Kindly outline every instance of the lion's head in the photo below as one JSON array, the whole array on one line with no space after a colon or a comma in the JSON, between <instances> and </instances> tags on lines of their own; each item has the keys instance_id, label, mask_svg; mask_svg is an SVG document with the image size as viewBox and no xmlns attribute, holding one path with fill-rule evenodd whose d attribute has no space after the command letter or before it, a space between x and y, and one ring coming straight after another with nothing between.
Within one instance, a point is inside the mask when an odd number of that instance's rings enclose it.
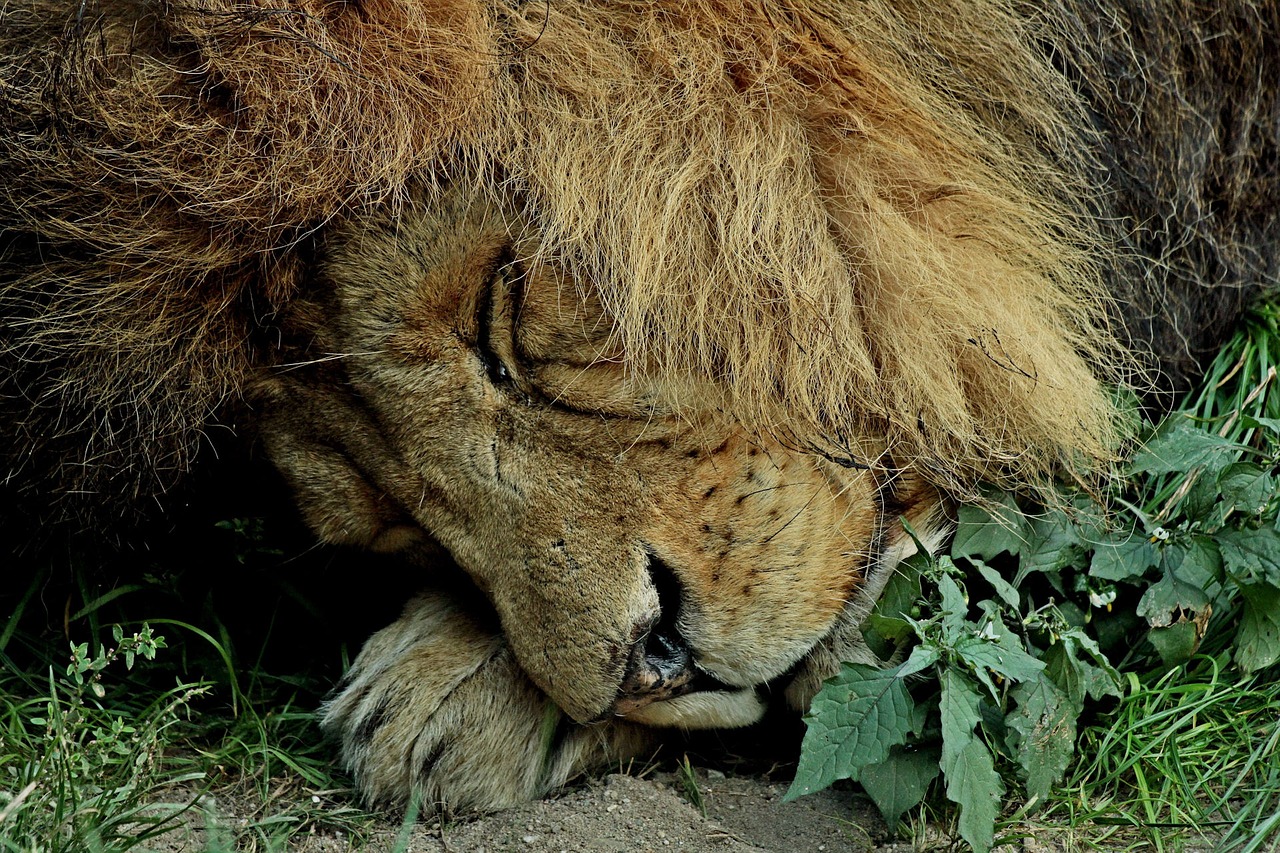
<instances>
[{"instance_id":1,"label":"lion's head","mask_svg":"<svg viewBox=\"0 0 1280 853\"><path fill-rule=\"evenodd\" d=\"M908 545L896 516L911 509L925 532L942 530L939 487L966 488L981 478L1029 483L1061 461L1100 460L1110 448L1114 412L1100 382L1106 345L1094 272L1078 250L1090 235L1014 180L1046 180L999 149L974 122L892 61L826 22L760 11L750 38L720 29L718 13L604 6L510 12L501 19L511 57L476 110L494 109L478 150L430 176L407 203L326 227L302 293L279 322L296 346L255 385L259 428L313 525L326 539L414 553L422 540L444 548L491 600L520 667L577 722L615 715L687 725L744 723L760 713L755 689L788 673L876 590L867 578ZM883 9L849 25L890 27L895 17Z\"/></svg>"},{"instance_id":2,"label":"lion's head","mask_svg":"<svg viewBox=\"0 0 1280 853\"><path fill-rule=\"evenodd\" d=\"M746 430L731 414L723 386L703 376L662 376L626 360L614 319L590 291L536 254L536 243L516 210L473 191L454 189L393 217L356 222L332 232L317 263L315 287L293 305L285 324L305 346L255 385L254 403L271 456L291 484L312 527L328 540L421 557L442 546L489 597L522 668L571 716L582 723L616 714L690 726L750 723L761 709L752 688L783 675L829 633L888 551L902 550L904 535L896 513L911 513L922 533L942 524L938 494L888 467L884 435L847 435L839 457Z\"/></svg>"}]
</instances>

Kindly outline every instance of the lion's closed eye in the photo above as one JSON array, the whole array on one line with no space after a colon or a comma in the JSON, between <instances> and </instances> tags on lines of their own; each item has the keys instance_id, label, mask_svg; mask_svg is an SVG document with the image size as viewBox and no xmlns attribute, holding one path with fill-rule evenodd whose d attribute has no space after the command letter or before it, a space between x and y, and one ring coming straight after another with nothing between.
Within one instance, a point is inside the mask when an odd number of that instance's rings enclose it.
<instances>
[{"instance_id":1,"label":"lion's closed eye","mask_svg":"<svg viewBox=\"0 0 1280 853\"><path fill-rule=\"evenodd\" d=\"M507 249L496 258L493 270L485 282L478 306L476 350L485 368L487 376L494 385L504 387L518 385L521 375L515 343L515 327L519 321L519 309L524 278L523 270Z\"/></svg>"}]
</instances>

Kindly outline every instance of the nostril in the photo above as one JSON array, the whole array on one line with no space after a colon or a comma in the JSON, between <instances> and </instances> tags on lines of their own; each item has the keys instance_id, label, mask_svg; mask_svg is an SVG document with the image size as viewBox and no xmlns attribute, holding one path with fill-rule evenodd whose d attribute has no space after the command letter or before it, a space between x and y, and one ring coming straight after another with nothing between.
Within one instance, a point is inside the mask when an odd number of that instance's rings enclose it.
<instances>
[{"instance_id":1,"label":"nostril","mask_svg":"<svg viewBox=\"0 0 1280 853\"><path fill-rule=\"evenodd\" d=\"M647 670L646 679L668 680L687 669L690 663L691 651L677 626L682 606L682 599L679 582L670 566L651 551L647 550L647 570L651 584L657 595L659 607L656 618L637 632L628 663L628 682L640 671Z\"/></svg>"},{"instance_id":2,"label":"nostril","mask_svg":"<svg viewBox=\"0 0 1280 853\"><path fill-rule=\"evenodd\" d=\"M643 664L656 671L664 681L672 679L689 669L691 661L691 651L678 626L683 604L680 585L675 573L667 563L649 550L647 567L650 579L659 599L659 614L657 620L652 624L643 640ZM633 662L639 663L638 655L633 655Z\"/></svg>"},{"instance_id":3,"label":"nostril","mask_svg":"<svg viewBox=\"0 0 1280 853\"><path fill-rule=\"evenodd\" d=\"M657 594L659 605L659 616L657 622L651 628L651 635L670 637L680 637L677 624L682 608L681 586L672 568L650 550L647 552L648 560L647 568L650 580Z\"/></svg>"},{"instance_id":4,"label":"nostril","mask_svg":"<svg viewBox=\"0 0 1280 853\"><path fill-rule=\"evenodd\" d=\"M643 646L643 665L655 671L663 681L672 681L689 669L691 656L689 646L680 635L668 632L660 622L645 638Z\"/></svg>"},{"instance_id":5,"label":"nostril","mask_svg":"<svg viewBox=\"0 0 1280 853\"><path fill-rule=\"evenodd\" d=\"M650 551L648 571L659 601L659 612L655 620L638 631L627 662L626 670L613 710L613 714L624 715L653 703L681 696L700 687L707 679L694 664L692 650L680 631L678 625L682 604L680 585L672 568Z\"/></svg>"}]
</instances>

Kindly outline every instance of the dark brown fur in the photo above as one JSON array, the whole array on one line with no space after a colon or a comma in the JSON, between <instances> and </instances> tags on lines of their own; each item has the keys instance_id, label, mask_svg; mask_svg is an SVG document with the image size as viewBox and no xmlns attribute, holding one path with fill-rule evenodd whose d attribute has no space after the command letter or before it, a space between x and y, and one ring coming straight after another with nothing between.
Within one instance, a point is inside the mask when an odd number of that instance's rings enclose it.
<instances>
[{"instance_id":1,"label":"dark brown fur","mask_svg":"<svg viewBox=\"0 0 1280 853\"><path fill-rule=\"evenodd\" d=\"M1121 249L1116 266L1108 272L1108 284L1137 347L1151 350L1165 404L1186 391L1249 301L1262 288L1275 288L1280 270L1280 2L1203 2L1168 4L1123 0L1109 4L1070 2L1065 19L1072 52L1059 58L1084 95L1098 143L1090 177L1105 191L1099 196L1100 214Z\"/></svg>"}]
</instances>

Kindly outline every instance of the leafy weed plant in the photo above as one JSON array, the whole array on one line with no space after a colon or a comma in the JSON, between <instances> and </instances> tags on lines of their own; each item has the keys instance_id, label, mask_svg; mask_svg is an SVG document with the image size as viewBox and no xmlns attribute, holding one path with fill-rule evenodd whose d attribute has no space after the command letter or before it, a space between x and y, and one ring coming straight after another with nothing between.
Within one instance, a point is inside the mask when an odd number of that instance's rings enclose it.
<instances>
[{"instance_id":1,"label":"leafy weed plant","mask_svg":"<svg viewBox=\"0 0 1280 853\"><path fill-rule=\"evenodd\" d=\"M1010 495L992 494L986 506L962 506L949 555L916 554L893 579L865 628L868 646L895 665L879 668L850 664L825 686L810 708L801 759L789 798L816 791L843 777L860 782L892 827L934 790L957 806L957 833L978 852L995 847L1006 799L1023 801L1022 815L1049 803L1049 813L1076 822L1129 827L1160 849L1165 837L1207 828L1214 844L1255 849L1280 835L1280 776L1277 747L1280 692L1263 673L1280 663L1280 407L1275 365L1280 353L1280 300L1260 305L1211 367L1203 389L1148 435L1104 494L1065 489L1059 506L1031 508Z\"/></svg>"},{"instance_id":2,"label":"leafy weed plant","mask_svg":"<svg viewBox=\"0 0 1280 853\"><path fill-rule=\"evenodd\" d=\"M180 684L139 704L126 700L106 703L112 669L132 669L137 659L152 660L165 641L147 626L129 636L117 625L113 632L113 644L91 653L87 643L71 645L69 662L62 673L49 669L45 691L35 691L18 675L9 676L0 687L0 849L9 853L125 851L169 830L178 816L192 805L189 797L172 803L167 796L180 785L201 780L202 772L178 772L165 761L165 746L192 700L206 689L200 684Z\"/></svg>"}]
</instances>

